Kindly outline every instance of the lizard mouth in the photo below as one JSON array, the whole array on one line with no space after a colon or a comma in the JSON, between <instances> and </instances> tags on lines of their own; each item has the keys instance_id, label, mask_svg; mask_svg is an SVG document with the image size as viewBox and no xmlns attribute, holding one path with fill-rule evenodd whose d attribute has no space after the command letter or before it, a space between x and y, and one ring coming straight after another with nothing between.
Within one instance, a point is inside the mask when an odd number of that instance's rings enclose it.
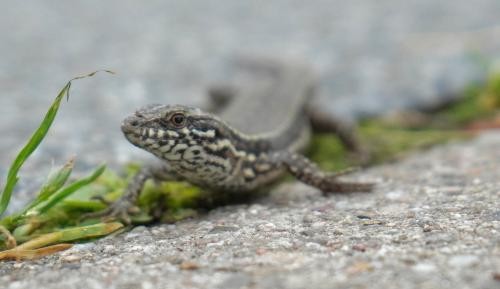
<instances>
[{"instance_id":1,"label":"lizard mouth","mask_svg":"<svg viewBox=\"0 0 500 289\"><path fill-rule=\"evenodd\" d=\"M136 116L130 116L123 120L121 125L121 129L128 141L137 146L144 148L148 147L161 146L180 137L179 133L171 130L166 130L149 125L148 121Z\"/></svg>"},{"instance_id":2,"label":"lizard mouth","mask_svg":"<svg viewBox=\"0 0 500 289\"><path fill-rule=\"evenodd\" d=\"M150 129L143 124L145 124L144 120L136 116L129 116L123 120L121 125L121 129L124 135L128 141L137 146L141 146L146 140L152 138L153 136L152 132L155 130Z\"/></svg>"},{"instance_id":3,"label":"lizard mouth","mask_svg":"<svg viewBox=\"0 0 500 289\"><path fill-rule=\"evenodd\" d=\"M137 117L133 116L130 116L123 120L121 127L122 132L126 135L135 135L140 136L141 132L141 129L140 122Z\"/></svg>"},{"instance_id":4,"label":"lizard mouth","mask_svg":"<svg viewBox=\"0 0 500 289\"><path fill-rule=\"evenodd\" d=\"M151 122L139 117L131 116L122 121L121 129L126 139L135 146L145 150L163 159L166 159L173 162L181 160L180 156L182 155L179 150L184 151L185 147L179 147L178 150L175 150L178 144L176 140L180 135L175 131L158 128L151 124ZM183 146L187 146L184 143Z\"/></svg>"}]
</instances>

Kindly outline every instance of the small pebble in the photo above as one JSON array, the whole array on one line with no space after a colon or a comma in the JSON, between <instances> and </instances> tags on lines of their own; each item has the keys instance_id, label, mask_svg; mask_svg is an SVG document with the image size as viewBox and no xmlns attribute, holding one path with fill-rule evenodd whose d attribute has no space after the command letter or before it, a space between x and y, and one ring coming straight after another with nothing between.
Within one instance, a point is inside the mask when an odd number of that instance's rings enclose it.
<instances>
[{"instance_id":1,"label":"small pebble","mask_svg":"<svg viewBox=\"0 0 500 289\"><path fill-rule=\"evenodd\" d=\"M180 269L183 270L196 270L200 268L199 264L196 263L191 261L183 261L179 266Z\"/></svg>"},{"instance_id":2,"label":"small pebble","mask_svg":"<svg viewBox=\"0 0 500 289\"><path fill-rule=\"evenodd\" d=\"M76 262L81 260L83 256L75 254L70 254L72 255L63 256L61 259L62 261L67 262Z\"/></svg>"},{"instance_id":3,"label":"small pebble","mask_svg":"<svg viewBox=\"0 0 500 289\"><path fill-rule=\"evenodd\" d=\"M356 251L363 252L365 252L367 248L366 245L362 244L356 244L352 246L352 249Z\"/></svg>"},{"instance_id":4,"label":"small pebble","mask_svg":"<svg viewBox=\"0 0 500 289\"><path fill-rule=\"evenodd\" d=\"M458 255L451 257L448 262L449 265L453 267L468 267L476 265L479 263L479 257L474 255Z\"/></svg>"},{"instance_id":5,"label":"small pebble","mask_svg":"<svg viewBox=\"0 0 500 289\"><path fill-rule=\"evenodd\" d=\"M431 263L418 263L413 266L412 267L413 270L420 273L425 273L425 274L433 272L437 269L435 265Z\"/></svg>"},{"instance_id":6,"label":"small pebble","mask_svg":"<svg viewBox=\"0 0 500 289\"><path fill-rule=\"evenodd\" d=\"M360 274L360 273L373 271L374 269L373 265L371 263L367 262L360 262L356 263L346 269L347 274L352 275Z\"/></svg>"}]
</instances>

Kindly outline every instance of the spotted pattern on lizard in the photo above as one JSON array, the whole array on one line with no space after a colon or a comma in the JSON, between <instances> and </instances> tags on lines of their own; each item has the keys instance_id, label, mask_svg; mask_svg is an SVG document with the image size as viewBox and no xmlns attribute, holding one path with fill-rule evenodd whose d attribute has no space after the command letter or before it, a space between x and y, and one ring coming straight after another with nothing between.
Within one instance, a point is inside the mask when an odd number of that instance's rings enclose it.
<instances>
[{"instance_id":1,"label":"spotted pattern on lizard","mask_svg":"<svg viewBox=\"0 0 500 289\"><path fill-rule=\"evenodd\" d=\"M337 174L324 172L300 153L310 139L311 126L314 122L305 98L310 91L310 78L300 69L265 64L263 74L266 81L263 90L251 90L246 100L242 91L238 99L226 109L226 121L222 112L221 117L197 108L179 105L150 105L140 109L123 121L122 130L125 136L132 144L153 154L163 162L159 165L145 166L135 177L121 199L99 214L120 218L126 222L130 221L128 214L140 193L145 181L149 179L168 180L183 180L212 191L239 193L252 191L276 181L288 172L299 180L324 192L338 192L369 191L373 184L340 181ZM268 128L262 118L254 117L245 110L251 101L261 101L272 96L283 102L283 119L278 123L269 123L270 130L257 133L252 130L252 124L260 123L260 127ZM346 144L355 144L348 131L340 126L335 126L338 133L346 139ZM278 111L271 111L265 105L261 108L276 117ZM238 119L238 111L245 112L247 120ZM232 126L231 118L238 127ZM254 96L261 95L260 99ZM276 101L275 106L281 103ZM264 111L259 111L260 116Z\"/></svg>"}]
</instances>

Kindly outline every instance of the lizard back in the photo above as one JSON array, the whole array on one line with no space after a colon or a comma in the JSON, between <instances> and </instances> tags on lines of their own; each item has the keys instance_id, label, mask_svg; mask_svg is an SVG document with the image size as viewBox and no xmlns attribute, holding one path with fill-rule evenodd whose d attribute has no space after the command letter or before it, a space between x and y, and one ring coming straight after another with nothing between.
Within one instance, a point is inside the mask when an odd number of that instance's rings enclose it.
<instances>
[{"instance_id":1,"label":"lizard back","mask_svg":"<svg viewBox=\"0 0 500 289\"><path fill-rule=\"evenodd\" d=\"M273 148L279 149L302 150L308 143L310 130L309 119L305 111L308 99L312 94L314 86L314 78L311 70L306 66L299 63L267 59L238 60L235 65L232 85L235 89L235 97L218 115L239 131L248 135L265 135L271 140Z\"/></svg>"}]
</instances>

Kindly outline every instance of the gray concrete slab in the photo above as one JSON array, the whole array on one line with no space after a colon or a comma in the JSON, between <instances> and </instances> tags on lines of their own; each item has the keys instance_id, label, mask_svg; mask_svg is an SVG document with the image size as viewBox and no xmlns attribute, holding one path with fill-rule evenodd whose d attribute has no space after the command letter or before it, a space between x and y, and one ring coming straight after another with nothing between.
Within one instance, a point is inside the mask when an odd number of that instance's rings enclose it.
<instances>
[{"instance_id":1,"label":"gray concrete slab","mask_svg":"<svg viewBox=\"0 0 500 289\"><path fill-rule=\"evenodd\" d=\"M399 162L374 168L351 177L363 180L377 181L378 185L375 192L323 197L317 191L299 184L287 184L276 190L268 197L255 203L218 208L203 216L170 225L157 225L149 227L138 227L128 233L86 244L77 245L68 251L36 261L0 263L0 287L13 289L34 288L318 288L498 288L500 267L500 182L498 177L500 158L500 132L483 136L470 142L451 144L420 153Z\"/></svg>"}]
</instances>

